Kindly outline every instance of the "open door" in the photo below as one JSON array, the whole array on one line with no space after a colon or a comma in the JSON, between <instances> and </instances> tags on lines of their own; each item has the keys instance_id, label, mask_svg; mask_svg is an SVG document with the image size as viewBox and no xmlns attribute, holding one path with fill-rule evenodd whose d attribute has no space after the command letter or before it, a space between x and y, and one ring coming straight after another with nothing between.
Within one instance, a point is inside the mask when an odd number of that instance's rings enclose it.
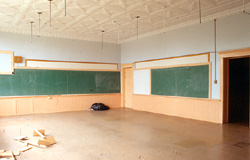
<instances>
[{"instance_id":1,"label":"open door","mask_svg":"<svg viewBox=\"0 0 250 160\"><path fill-rule=\"evenodd\" d=\"M240 123L249 126L249 57L244 57L246 58L229 59L229 83L228 90L229 88L228 101L228 122L231 123Z\"/></svg>"}]
</instances>

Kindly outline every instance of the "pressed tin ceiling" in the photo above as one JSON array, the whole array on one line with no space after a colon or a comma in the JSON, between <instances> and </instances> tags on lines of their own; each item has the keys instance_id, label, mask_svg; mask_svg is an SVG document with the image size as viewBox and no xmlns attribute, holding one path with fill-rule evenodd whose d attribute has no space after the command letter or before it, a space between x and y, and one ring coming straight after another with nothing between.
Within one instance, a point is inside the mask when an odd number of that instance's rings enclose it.
<instances>
[{"instance_id":1,"label":"pressed tin ceiling","mask_svg":"<svg viewBox=\"0 0 250 160\"><path fill-rule=\"evenodd\" d=\"M155 34L163 33L167 31L189 25L200 23L199 12L199 0L66 0L66 17L65 14L65 0L53 0L51 3L51 28L50 25L50 2L47 0L0 0L0 31L5 32L9 32L25 34L31 34L31 29L30 22L34 20L33 27L33 34L34 36L38 34L39 22L39 17L37 12L42 12L41 17L41 31L39 35L49 37L58 37L72 39L78 39L92 41L102 41L102 30L104 30L103 37L103 42L120 43L136 39L137 37L137 21L136 16L141 16L138 20L138 32L139 38ZM244 0L200 0L202 23L205 22L211 21L216 18L219 18L243 12L243 4ZM245 7L248 8L250 0L245 0Z\"/></svg>"}]
</instances>

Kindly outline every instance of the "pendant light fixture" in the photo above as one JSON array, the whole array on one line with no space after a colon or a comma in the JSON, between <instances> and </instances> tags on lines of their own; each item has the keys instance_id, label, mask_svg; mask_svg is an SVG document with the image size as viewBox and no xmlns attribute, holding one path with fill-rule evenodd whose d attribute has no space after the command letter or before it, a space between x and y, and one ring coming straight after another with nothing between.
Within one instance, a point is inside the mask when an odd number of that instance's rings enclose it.
<instances>
[{"instance_id":1,"label":"pendant light fixture","mask_svg":"<svg viewBox=\"0 0 250 160\"><path fill-rule=\"evenodd\" d=\"M38 35L36 36L40 37L40 17L42 13L43 12L37 12L37 13L39 16L39 26Z\"/></svg>"},{"instance_id":2,"label":"pendant light fixture","mask_svg":"<svg viewBox=\"0 0 250 160\"><path fill-rule=\"evenodd\" d=\"M51 2L54 0L48 0L50 3L50 28L51 26Z\"/></svg>"},{"instance_id":3,"label":"pendant light fixture","mask_svg":"<svg viewBox=\"0 0 250 160\"><path fill-rule=\"evenodd\" d=\"M32 29L33 25L34 22L33 21L30 22L31 26L31 29L30 34L31 32L30 42L32 43L33 29L32 31L33 27Z\"/></svg>"},{"instance_id":4,"label":"pendant light fixture","mask_svg":"<svg viewBox=\"0 0 250 160\"><path fill-rule=\"evenodd\" d=\"M140 16L136 16L135 18L137 19L137 39L138 41L139 31L139 20Z\"/></svg>"}]
</instances>

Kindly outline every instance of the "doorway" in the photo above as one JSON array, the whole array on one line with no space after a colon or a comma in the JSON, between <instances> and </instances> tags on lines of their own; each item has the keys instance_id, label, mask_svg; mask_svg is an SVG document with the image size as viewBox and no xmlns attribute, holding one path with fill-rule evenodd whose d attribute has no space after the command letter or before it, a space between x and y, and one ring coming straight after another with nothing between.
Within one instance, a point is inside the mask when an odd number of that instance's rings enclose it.
<instances>
[{"instance_id":1,"label":"doorway","mask_svg":"<svg viewBox=\"0 0 250 160\"><path fill-rule=\"evenodd\" d=\"M249 68L250 62L249 64L250 58L248 57L245 58L229 59L229 66L228 64L229 70L229 79L228 90L229 88L228 97L228 122L231 123L241 123L248 126L249 124L249 72Z\"/></svg>"}]
</instances>

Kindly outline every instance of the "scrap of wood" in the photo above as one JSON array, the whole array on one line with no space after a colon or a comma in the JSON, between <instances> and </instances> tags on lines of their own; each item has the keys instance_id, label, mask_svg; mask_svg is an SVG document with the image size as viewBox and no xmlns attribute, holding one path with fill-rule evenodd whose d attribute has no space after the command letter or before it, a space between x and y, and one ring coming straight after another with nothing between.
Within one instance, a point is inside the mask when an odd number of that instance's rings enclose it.
<instances>
[{"instance_id":1,"label":"scrap of wood","mask_svg":"<svg viewBox=\"0 0 250 160\"><path fill-rule=\"evenodd\" d=\"M45 137L45 140L49 141L51 144L55 144L56 142L54 137L52 136L48 136L50 137Z\"/></svg>"},{"instance_id":2,"label":"scrap of wood","mask_svg":"<svg viewBox=\"0 0 250 160\"><path fill-rule=\"evenodd\" d=\"M10 151L11 153L12 160L16 160L16 159L12 151Z\"/></svg>"},{"instance_id":3,"label":"scrap of wood","mask_svg":"<svg viewBox=\"0 0 250 160\"><path fill-rule=\"evenodd\" d=\"M24 152L29 150L33 147L29 146L27 147L22 148L21 147L20 152Z\"/></svg>"},{"instance_id":4,"label":"scrap of wood","mask_svg":"<svg viewBox=\"0 0 250 160\"><path fill-rule=\"evenodd\" d=\"M13 138L13 140L23 140L27 139L27 136L21 136Z\"/></svg>"},{"instance_id":5,"label":"scrap of wood","mask_svg":"<svg viewBox=\"0 0 250 160\"><path fill-rule=\"evenodd\" d=\"M48 146L52 144L48 141L43 139L44 140L38 140L38 144L41 145L43 145Z\"/></svg>"},{"instance_id":6,"label":"scrap of wood","mask_svg":"<svg viewBox=\"0 0 250 160\"><path fill-rule=\"evenodd\" d=\"M11 157L11 153L12 155L11 151L5 151L7 152L0 153L0 157ZM18 156L20 155L20 151L15 151L14 150L13 155Z\"/></svg>"},{"instance_id":7,"label":"scrap of wood","mask_svg":"<svg viewBox=\"0 0 250 160\"><path fill-rule=\"evenodd\" d=\"M5 150L0 150L0 154L1 153L5 152Z\"/></svg>"},{"instance_id":8,"label":"scrap of wood","mask_svg":"<svg viewBox=\"0 0 250 160\"><path fill-rule=\"evenodd\" d=\"M33 132L33 136L39 136L43 138L45 138L45 130L36 130L36 128Z\"/></svg>"},{"instance_id":9,"label":"scrap of wood","mask_svg":"<svg viewBox=\"0 0 250 160\"><path fill-rule=\"evenodd\" d=\"M37 143L36 143L29 141L24 141L20 140L19 142L24 143L28 145L30 145L40 148L45 148L41 146Z\"/></svg>"},{"instance_id":10,"label":"scrap of wood","mask_svg":"<svg viewBox=\"0 0 250 160\"><path fill-rule=\"evenodd\" d=\"M41 145L43 145L48 146L56 143L55 138L52 136L48 136L50 137L45 137L45 139L42 139L38 140L38 144Z\"/></svg>"}]
</instances>

